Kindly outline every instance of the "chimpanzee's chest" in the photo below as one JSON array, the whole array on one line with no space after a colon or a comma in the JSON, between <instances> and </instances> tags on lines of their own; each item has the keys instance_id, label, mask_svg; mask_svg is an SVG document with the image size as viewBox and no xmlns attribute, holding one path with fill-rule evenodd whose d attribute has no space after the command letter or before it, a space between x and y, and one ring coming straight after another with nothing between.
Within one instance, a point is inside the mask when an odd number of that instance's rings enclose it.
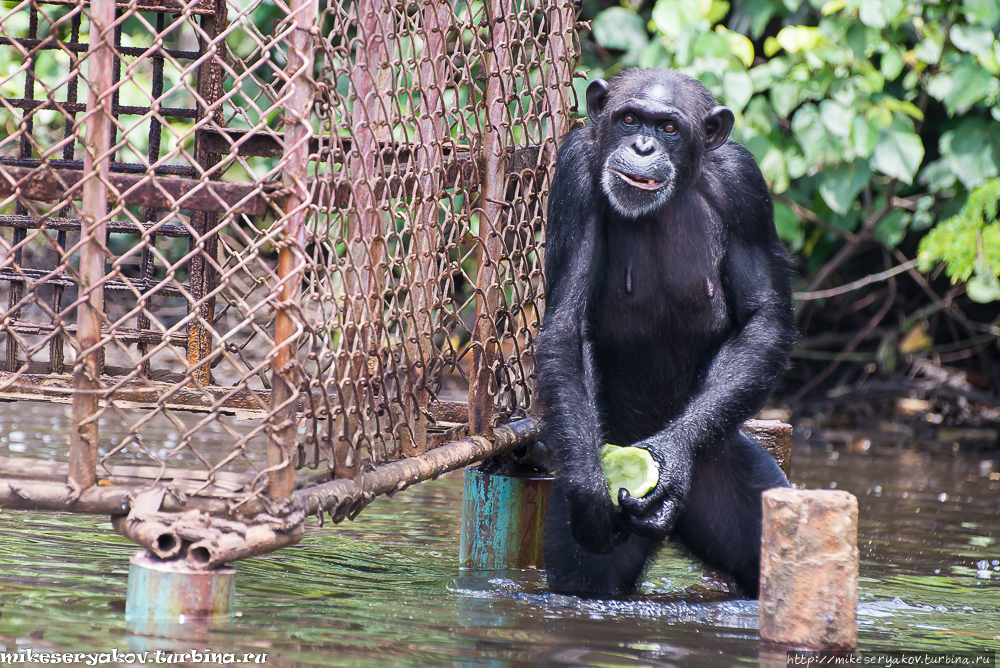
<instances>
[{"instance_id":1,"label":"chimpanzee's chest","mask_svg":"<svg viewBox=\"0 0 1000 668\"><path fill-rule=\"evenodd\" d=\"M608 226L603 277L590 323L598 376L600 401L607 420L605 426L609 442L630 444L654 434L678 414L697 390L700 377L731 330L721 278L722 244L713 226L689 218L680 226L669 220Z\"/></svg>"},{"instance_id":2,"label":"chimpanzee's chest","mask_svg":"<svg viewBox=\"0 0 1000 668\"><path fill-rule=\"evenodd\" d=\"M722 252L717 232L712 225L686 221L683 226L662 221L637 221L608 227L606 242L606 257L594 324L599 339L610 344L633 345L669 345L678 336L714 337L729 327L720 271Z\"/></svg>"}]
</instances>

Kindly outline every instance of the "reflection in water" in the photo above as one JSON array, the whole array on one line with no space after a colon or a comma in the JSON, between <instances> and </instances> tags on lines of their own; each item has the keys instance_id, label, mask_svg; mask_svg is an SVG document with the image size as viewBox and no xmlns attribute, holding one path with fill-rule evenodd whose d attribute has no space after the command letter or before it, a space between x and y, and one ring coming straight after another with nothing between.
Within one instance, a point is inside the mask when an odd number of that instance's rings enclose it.
<instances>
[{"instance_id":1,"label":"reflection in water","mask_svg":"<svg viewBox=\"0 0 1000 668\"><path fill-rule=\"evenodd\" d=\"M221 652L267 652L269 666L313 665L512 666L528 665L679 666L779 665L781 659L758 653L757 603L736 599L702 581L700 566L669 546L649 571L642 593L624 601L585 601L546 592L542 574L534 571L470 572L457 569L462 480L456 473L376 502L354 522L320 529L312 522L302 545L238 564L237 616L228 629L196 629L190 642L136 637L125 631L124 608L128 558L135 547L112 532L106 518L16 512L0 513L0 644L6 648L80 652L181 651L194 647ZM965 454L929 456L915 451L830 452L814 447L795 450L792 481L810 487L846 489L859 497L861 566L859 622L862 649L968 650L1000 647L1000 480L1000 461ZM7 444L24 444L37 457L60 451L66 425L61 409L15 414L12 406L4 411L0 431Z\"/></svg>"}]
</instances>

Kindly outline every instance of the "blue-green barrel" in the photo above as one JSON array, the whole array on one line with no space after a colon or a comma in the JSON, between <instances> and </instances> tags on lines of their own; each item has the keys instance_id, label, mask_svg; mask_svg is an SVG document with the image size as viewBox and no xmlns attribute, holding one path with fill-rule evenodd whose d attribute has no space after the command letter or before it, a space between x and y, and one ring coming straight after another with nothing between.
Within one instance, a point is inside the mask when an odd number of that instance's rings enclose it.
<instances>
[{"instance_id":1,"label":"blue-green barrel","mask_svg":"<svg viewBox=\"0 0 1000 668\"><path fill-rule=\"evenodd\" d=\"M543 533L545 510L552 482L550 476L516 477L483 473L474 467L465 468L462 522L459 563L462 568L482 570L499 570L525 568L543 568Z\"/></svg>"},{"instance_id":2,"label":"blue-green barrel","mask_svg":"<svg viewBox=\"0 0 1000 668\"><path fill-rule=\"evenodd\" d=\"M176 637L177 627L194 623L212 625L227 624L231 622L234 606L236 569L227 566L205 571L189 569L184 560L162 561L141 549L130 558L125 617L127 629L134 633L164 637Z\"/></svg>"}]
</instances>

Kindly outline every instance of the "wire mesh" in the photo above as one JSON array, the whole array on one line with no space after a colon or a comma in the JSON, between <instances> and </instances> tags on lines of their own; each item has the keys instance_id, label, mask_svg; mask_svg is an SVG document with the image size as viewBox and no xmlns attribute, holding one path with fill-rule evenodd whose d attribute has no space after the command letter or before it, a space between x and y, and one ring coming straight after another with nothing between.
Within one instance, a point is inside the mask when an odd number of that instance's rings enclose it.
<instances>
[{"instance_id":1,"label":"wire mesh","mask_svg":"<svg viewBox=\"0 0 1000 668\"><path fill-rule=\"evenodd\" d=\"M532 344L543 306L542 217L556 140L575 120L576 9L571 0L457 2L453 0L264 1L260 0L4 1L0 7L0 332L6 354L0 374L0 400L36 399L72 405L72 427L63 469L74 495L105 481L140 485L184 481L177 506L194 497L222 499L229 514L262 501L270 513L299 486L358 475L386 462L419 454L471 433L489 436L492 428L530 410ZM0 461L0 476L31 468Z\"/></svg>"}]
</instances>

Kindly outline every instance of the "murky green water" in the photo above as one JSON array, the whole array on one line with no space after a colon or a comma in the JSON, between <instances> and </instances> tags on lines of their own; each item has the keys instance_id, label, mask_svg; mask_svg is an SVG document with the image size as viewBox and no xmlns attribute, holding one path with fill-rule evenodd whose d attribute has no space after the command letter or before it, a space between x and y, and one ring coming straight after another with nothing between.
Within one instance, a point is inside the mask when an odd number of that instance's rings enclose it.
<instances>
[{"instance_id":1,"label":"murky green water","mask_svg":"<svg viewBox=\"0 0 1000 668\"><path fill-rule=\"evenodd\" d=\"M0 513L0 643L10 652L23 647L73 652L205 648L220 652L267 652L269 665L460 666L577 665L610 666L725 666L758 664L757 604L701 589L701 567L681 556L665 554L650 572L643 593L625 602L588 602L546 593L540 574L531 571L472 575L457 570L461 495L460 473L375 502L355 522L321 529L312 521L302 545L238 564L237 616L231 628L176 642L134 637L125 631L124 612L128 557L136 548L113 533L104 518L14 512ZM829 452L815 448L795 451L793 481L811 487L847 489L860 501L861 596L860 633L862 649L953 650L1000 649L1000 482L989 477L1000 470L1000 461L968 454L930 456L910 451L881 451L878 455Z\"/></svg>"}]
</instances>

